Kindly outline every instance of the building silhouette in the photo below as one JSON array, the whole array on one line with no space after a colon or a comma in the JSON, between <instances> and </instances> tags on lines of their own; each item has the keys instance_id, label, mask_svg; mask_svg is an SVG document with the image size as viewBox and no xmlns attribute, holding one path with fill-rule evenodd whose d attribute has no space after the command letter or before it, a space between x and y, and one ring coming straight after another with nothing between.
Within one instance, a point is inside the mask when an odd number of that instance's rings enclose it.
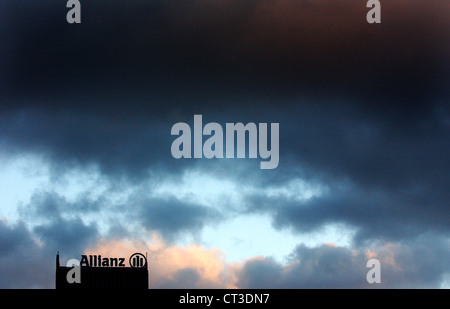
<instances>
[{"instance_id":1,"label":"building silhouette","mask_svg":"<svg viewBox=\"0 0 450 309\"><path fill-rule=\"evenodd\" d=\"M69 283L67 279L67 274L75 267L61 266L59 260L59 252L56 256L56 276L55 285L56 289L105 288L116 288L139 289L148 289L148 266L147 259L141 260L133 258L131 267L115 267L83 266L79 266L80 274L80 283Z\"/></svg>"}]
</instances>

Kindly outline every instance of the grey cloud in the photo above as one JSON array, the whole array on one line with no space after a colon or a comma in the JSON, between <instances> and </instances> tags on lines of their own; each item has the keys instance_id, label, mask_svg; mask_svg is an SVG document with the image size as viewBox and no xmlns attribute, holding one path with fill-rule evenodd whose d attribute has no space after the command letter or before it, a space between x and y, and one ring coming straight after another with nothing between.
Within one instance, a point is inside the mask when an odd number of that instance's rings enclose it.
<instances>
[{"instance_id":1,"label":"grey cloud","mask_svg":"<svg viewBox=\"0 0 450 309\"><path fill-rule=\"evenodd\" d=\"M446 262L449 256L448 240L437 237L433 240L420 238L408 243L391 243L372 250L381 263L381 284L370 285L366 280L366 275L369 270L366 265L369 258L365 249L358 250L324 245L316 248L309 248L302 245L298 246L292 254L288 264L283 265L269 258L247 261L238 275L238 287L243 288L389 288L439 288L444 277L450 270Z\"/></svg>"},{"instance_id":2,"label":"grey cloud","mask_svg":"<svg viewBox=\"0 0 450 309\"><path fill-rule=\"evenodd\" d=\"M110 238L119 239L132 235L141 227L145 230L159 232L166 240L171 241L184 234L195 234L205 226L223 219L222 214L216 209L172 198L168 199L146 197L151 191L143 193L139 186L135 187L128 183L130 190L127 194L126 201L119 202L103 197L92 200L83 195L79 196L72 201L68 201L65 197L51 191L40 191L31 196L30 203L21 206L19 212L24 220L34 225L38 224L33 231L47 243L52 245L56 250L70 249L70 252L76 253L95 241L99 235L97 226L93 224L87 225L83 220L91 220L92 216L101 216L109 230L105 236ZM125 222L131 223L132 227L122 224Z\"/></svg>"},{"instance_id":3,"label":"grey cloud","mask_svg":"<svg viewBox=\"0 0 450 309\"><path fill-rule=\"evenodd\" d=\"M14 251L24 249L28 247L32 242L29 233L23 222L14 226L9 226L1 220L0 222L0 241L3 255L7 255Z\"/></svg>"},{"instance_id":4,"label":"grey cloud","mask_svg":"<svg viewBox=\"0 0 450 309\"><path fill-rule=\"evenodd\" d=\"M283 198L249 197L247 204L249 208L245 212L262 212L272 214L273 224L278 229L290 228L298 232L309 232L328 224L337 223L342 223L355 229L356 233L354 237L355 245L378 239L388 241L394 241L411 238L432 231L442 235L447 235L449 227L449 216L445 204L445 192L435 193L435 197L430 196L430 191L418 192L401 192L394 190L390 191L386 188L380 189L364 188L349 184L332 186L320 196L304 201L295 201Z\"/></svg>"},{"instance_id":5,"label":"grey cloud","mask_svg":"<svg viewBox=\"0 0 450 309\"><path fill-rule=\"evenodd\" d=\"M33 233L43 241L46 243L49 249L53 249L53 253L59 250L73 256L78 256L91 244L95 243L99 234L95 225L87 225L80 218L70 219L66 219L58 218L49 223L40 225L33 229Z\"/></svg>"},{"instance_id":6,"label":"grey cloud","mask_svg":"<svg viewBox=\"0 0 450 309\"><path fill-rule=\"evenodd\" d=\"M160 232L167 240L173 240L175 236L179 236L185 233L195 233L207 224L211 224L216 221L221 219L221 215L218 211L208 207L184 202L174 199L167 200L159 199L150 199L150 200L143 202L138 213L141 224L148 230Z\"/></svg>"},{"instance_id":7,"label":"grey cloud","mask_svg":"<svg viewBox=\"0 0 450 309\"><path fill-rule=\"evenodd\" d=\"M22 217L32 220L34 219L38 219L46 221L51 221L55 219L60 218L66 215L98 213L106 203L101 199L93 200L85 196L81 196L75 199L75 201L68 201L64 196L52 191L37 191L32 195L29 203L20 207L19 211Z\"/></svg>"},{"instance_id":8,"label":"grey cloud","mask_svg":"<svg viewBox=\"0 0 450 309\"><path fill-rule=\"evenodd\" d=\"M44 247L38 246L32 234L27 228L24 223L10 224L0 221L0 288L50 288L54 286L53 281L53 275L52 271L55 266L55 261L54 257L57 251L52 252L48 251Z\"/></svg>"}]
</instances>

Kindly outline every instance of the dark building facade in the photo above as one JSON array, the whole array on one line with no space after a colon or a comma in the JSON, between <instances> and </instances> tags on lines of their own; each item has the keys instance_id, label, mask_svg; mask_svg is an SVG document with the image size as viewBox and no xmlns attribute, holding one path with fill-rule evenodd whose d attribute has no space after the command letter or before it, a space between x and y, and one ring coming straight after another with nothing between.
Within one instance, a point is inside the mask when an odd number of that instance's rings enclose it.
<instances>
[{"instance_id":1,"label":"dark building facade","mask_svg":"<svg viewBox=\"0 0 450 309\"><path fill-rule=\"evenodd\" d=\"M148 289L148 265L146 257L138 265L138 267L109 267L87 266L79 265L80 275L80 283L69 283L67 279L67 275L74 267L61 266L59 262L59 252L56 257L56 278L55 285L56 289L105 288L118 288L141 289ZM133 258L133 264L136 265Z\"/></svg>"}]
</instances>

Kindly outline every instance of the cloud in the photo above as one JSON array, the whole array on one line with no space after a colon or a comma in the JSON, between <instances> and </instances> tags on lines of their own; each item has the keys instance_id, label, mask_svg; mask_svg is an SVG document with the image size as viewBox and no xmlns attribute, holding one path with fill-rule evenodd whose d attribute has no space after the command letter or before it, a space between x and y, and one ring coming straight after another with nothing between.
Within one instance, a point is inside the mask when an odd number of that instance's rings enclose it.
<instances>
[{"instance_id":1,"label":"cloud","mask_svg":"<svg viewBox=\"0 0 450 309\"><path fill-rule=\"evenodd\" d=\"M95 226L84 224L82 220L78 218L71 220L67 220L60 218L48 224L40 225L34 228L33 232L51 248L56 252L58 250L63 250L73 254L82 251L89 243L94 241L98 235L98 232Z\"/></svg>"},{"instance_id":2,"label":"cloud","mask_svg":"<svg viewBox=\"0 0 450 309\"><path fill-rule=\"evenodd\" d=\"M54 173L59 173L63 170L81 166L85 169L92 165L99 167L101 172L119 177L123 173L129 180L146 178L150 167L159 165L163 157L165 162L170 154L170 141L164 133L164 128L161 124L149 122L126 122L121 124L115 119L104 119L101 115L97 116L89 113L73 114L67 111L52 115L48 114L43 111L31 111L27 110L5 116L1 120L3 131L2 139L6 141L5 150L13 153L24 151L34 153L42 153L55 164L51 169ZM170 127L168 123L165 131L170 132ZM178 166L175 161L174 166Z\"/></svg>"},{"instance_id":3,"label":"cloud","mask_svg":"<svg viewBox=\"0 0 450 309\"><path fill-rule=\"evenodd\" d=\"M150 234L143 240L122 237L114 239L100 238L86 246L85 250L74 252L67 246L61 252L61 264L72 258L78 258L81 253L115 257L127 257L136 252L148 253L150 288L154 289L163 288L431 288L440 287L450 272L446 261L450 258L448 249L449 243L448 239L433 235L424 235L405 242L386 242L357 249L325 244L315 247L297 246L283 264L267 256L257 256L240 263L230 263L226 261L224 252L214 248L208 248L195 244L180 246L167 243L156 234ZM2 249L0 256L0 286L7 288L49 288L54 286L55 256L54 239L46 237L38 240L23 223L11 224L1 220L0 225L0 245ZM378 258L381 263L381 285L369 285L366 281L366 275L369 269L366 267L367 259Z\"/></svg>"},{"instance_id":4,"label":"cloud","mask_svg":"<svg viewBox=\"0 0 450 309\"><path fill-rule=\"evenodd\" d=\"M50 221L64 216L71 215L97 213L101 210L104 203L104 200L100 198L93 200L84 195L78 196L72 201L69 201L67 197L54 191L45 191L37 190L31 197L29 203L20 207L21 216L24 218L28 217L30 219L40 219L46 221Z\"/></svg>"},{"instance_id":5,"label":"cloud","mask_svg":"<svg viewBox=\"0 0 450 309\"><path fill-rule=\"evenodd\" d=\"M396 111L398 107L410 106L404 115L415 115L419 112L428 110L427 100L446 84L441 78L445 72L442 66L447 50L443 44L447 23L445 2L440 0L425 7L418 0L383 4L383 23L375 29L364 20L367 10L364 4L355 0L337 4L324 1L234 1L205 2L201 1L177 1L169 3L143 2L131 7L118 3L107 5L98 0L83 4L84 22L75 28L65 22L66 7L54 6L51 1L42 1L39 6L24 1L20 7L9 3L3 4L4 17L2 25L6 49L5 58L9 60L2 71L11 77L4 82L5 98L20 97L19 106L45 105L49 109L59 110L61 101L65 101L64 108L131 117L167 114L178 111L209 110L208 106L212 99L223 108L240 93L246 97L271 98L282 104L283 99L304 93L335 93L351 95L369 100L368 107L376 112ZM250 100L251 110L260 104L259 100ZM247 104L232 107L244 112L248 108ZM133 93L133 107L126 104ZM34 28L29 28L29 20L34 20ZM24 99L31 95L34 103Z\"/></svg>"},{"instance_id":6,"label":"cloud","mask_svg":"<svg viewBox=\"0 0 450 309\"><path fill-rule=\"evenodd\" d=\"M96 223L86 223L84 217L93 213L98 213L98 209L94 208L96 203L82 198L72 203L68 202L66 198L54 192L37 192L30 198L30 204L22 205L19 209L21 219L26 221L30 231L26 230L32 238L45 245L45 249L52 252L65 251L70 254L77 254L99 237L99 229Z\"/></svg>"},{"instance_id":7,"label":"cloud","mask_svg":"<svg viewBox=\"0 0 450 309\"><path fill-rule=\"evenodd\" d=\"M28 234L29 233L24 224L19 224L15 226L9 226L6 221L0 220L1 235L1 239L0 237L2 252L7 255L19 249L23 249L30 245L32 242Z\"/></svg>"},{"instance_id":8,"label":"cloud","mask_svg":"<svg viewBox=\"0 0 450 309\"><path fill-rule=\"evenodd\" d=\"M436 242L428 239L420 239L412 244L386 243L372 250L366 249L357 250L329 245L323 245L319 247L311 248L301 245L294 250L288 263L283 265L269 258L257 258L246 261L238 275L237 285L241 288L438 288L449 269L444 261L449 254L448 249L448 240L440 239ZM381 265L381 283L377 285L369 285L366 280L366 275L369 270L366 266L367 261L372 258L379 258Z\"/></svg>"},{"instance_id":9,"label":"cloud","mask_svg":"<svg viewBox=\"0 0 450 309\"><path fill-rule=\"evenodd\" d=\"M426 198L422 195L428 195L429 191L419 193L391 191L387 189L379 190L371 190L343 186L331 188L328 192L316 197L300 202L282 198L249 198L249 205L254 205L250 211L255 212L266 212L272 215L274 226L281 229L286 228L291 228L295 231L302 232L309 232L330 223L340 223L355 228L356 232L353 240L357 243L375 239L391 241L412 238L430 231L434 231L444 236L448 230L448 213L444 204L445 198L435 200L431 197Z\"/></svg>"},{"instance_id":10,"label":"cloud","mask_svg":"<svg viewBox=\"0 0 450 309\"><path fill-rule=\"evenodd\" d=\"M220 218L220 214L216 211L208 207L191 204L179 201L174 199L165 201L163 200L154 199L145 202L139 215L141 221L144 227L152 231L158 231L168 239L172 239L182 233L187 232L194 232L200 230L206 223L211 224L215 221Z\"/></svg>"},{"instance_id":11,"label":"cloud","mask_svg":"<svg viewBox=\"0 0 450 309\"><path fill-rule=\"evenodd\" d=\"M127 240L113 241L103 240L86 251L108 256L121 256L138 252L149 252L149 268L150 288L249 288L257 289L266 288L270 289L279 288L432 288L439 287L450 270L445 261L449 258L448 239L431 235L420 237L405 243L391 243L387 242L372 246L356 249L341 247L331 244L325 244L315 247L297 246L287 258L285 263L278 262L269 257L261 256L253 257L241 263L228 263L224 257L224 253L214 248L210 249L194 244L183 246L168 245L154 234L149 241L140 243ZM367 273L370 269L366 267L367 261L373 258L379 259L381 264L381 285L371 285L366 280Z\"/></svg>"},{"instance_id":12,"label":"cloud","mask_svg":"<svg viewBox=\"0 0 450 309\"><path fill-rule=\"evenodd\" d=\"M436 1L426 7L418 0L383 4L383 23L375 29L365 21L366 6L359 1L332 3L324 1L219 1L207 4L202 1L176 1L172 3L140 2L138 11L122 4L106 5L98 0L83 4L84 22L76 28L64 21L66 7L56 8L50 0L39 4L25 3L19 7L9 2L3 4L5 14L0 31L8 63L0 72L6 79L0 86L4 97L0 121L1 139L9 151L45 152L59 168L67 164L98 164L102 172L113 176L141 180L148 177L149 170L178 172L192 166L194 160L174 160L170 154L170 126L179 121L190 121L194 113L201 113L213 121L265 121L281 123L280 171L289 171L294 164L321 174L325 171L369 185L409 181L410 175L443 184L441 171L448 143L448 110L442 103L448 98L446 60L445 30L448 25L444 1ZM28 20L34 20L33 27L29 27ZM407 10L408 14L396 14Z\"/></svg>"},{"instance_id":13,"label":"cloud","mask_svg":"<svg viewBox=\"0 0 450 309\"><path fill-rule=\"evenodd\" d=\"M33 236L24 223L11 224L0 219L0 274L0 288L48 288L54 286L53 280L54 276L50 270L51 266L54 266L54 256L44 249L42 245Z\"/></svg>"}]
</instances>

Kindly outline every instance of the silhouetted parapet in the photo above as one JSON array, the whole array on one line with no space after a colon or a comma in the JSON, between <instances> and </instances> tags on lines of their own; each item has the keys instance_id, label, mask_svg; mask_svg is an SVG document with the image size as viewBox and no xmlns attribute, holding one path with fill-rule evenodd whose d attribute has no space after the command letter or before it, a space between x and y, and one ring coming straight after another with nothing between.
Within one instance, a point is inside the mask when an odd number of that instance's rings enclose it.
<instances>
[{"instance_id":1,"label":"silhouetted parapet","mask_svg":"<svg viewBox=\"0 0 450 309\"><path fill-rule=\"evenodd\" d=\"M138 289L148 289L148 265L146 260L143 267L101 267L79 266L80 274L80 283L69 283L67 279L67 274L75 267L60 266L59 259L59 254L57 254L56 261L56 278L55 285L56 289L104 288L115 288Z\"/></svg>"}]
</instances>

